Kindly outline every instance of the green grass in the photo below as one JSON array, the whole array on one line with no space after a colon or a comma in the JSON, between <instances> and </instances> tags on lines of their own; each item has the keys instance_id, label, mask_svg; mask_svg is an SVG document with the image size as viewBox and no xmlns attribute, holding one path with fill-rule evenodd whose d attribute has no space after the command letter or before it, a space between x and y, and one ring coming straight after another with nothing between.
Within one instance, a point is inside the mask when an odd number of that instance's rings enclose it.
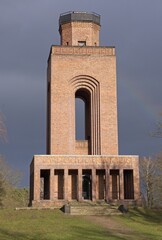
<instances>
[{"instance_id":1,"label":"green grass","mask_svg":"<svg viewBox=\"0 0 162 240\"><path fill-rule=\"evenodd\" d=\"M100 228L102 227L97 227L97 225L90 222L83 217L73 216L66 215L58 210L30 210L22 211L0 210L0 239L2 240L6 239L9 240L13 239L17 240L30 239L34 240L38 239L40 240L71 239L69 240L78 239L106 239L109 234L107 230ZM117 239L115 238L109 238L112 239Z\"/></svg>"},{"instance_id":2,"label":"green grass","mask_svg":"<svg viewBox=\"0 0 162 240\"><path fill-rule=\"evenodd\" d=\"M139 210L134 210L127 214L122 216L106 217L97 217L71 216L63 214L60 210L23 210L19 211L11 210L0 210L0 240L57 240L64 240L62 239L74 240L72 239L79 240L87 239L104 240L109 239L109 240L140 239L140 240L151 239L158 240L162 239L162 211L150 211L148 212L141 209ZM109 220L113 224L106 225L106 221Z\"/></svg>"},{"instance_id":3,"label":"green grass","mask_svg":"<svg viewBox=\"0 0 162 240\"><path fill-rule=\"evenodd\" d=\"M134 234L130 234L132 235L128 238L131 239L135 239L146 240L144 239L162 240L162 210L151 210L139 208L135 210L133 210L129 213L120 217L118 220L119 220L127 227L132 230Z\"/></svg>"}]
</instances>

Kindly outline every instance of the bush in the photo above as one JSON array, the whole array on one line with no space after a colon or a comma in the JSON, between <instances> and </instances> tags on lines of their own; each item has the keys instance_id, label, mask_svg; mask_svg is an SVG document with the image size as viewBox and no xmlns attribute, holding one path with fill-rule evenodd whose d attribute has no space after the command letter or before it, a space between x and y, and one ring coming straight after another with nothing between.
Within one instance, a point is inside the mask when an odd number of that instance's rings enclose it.
<instances>
[{"instance_id":1,"label":"bush","mask_svg":"<svg viewBox=\"0 0 162 240\"><path fill-rule=\"evenodd\" d=\"M20 173L13 170L5 161L3 157L0 157L0 207L6 208L23 207L27 206L28 204L28 189L26 188L18 188L17 186L20 180L21 173L20 175Z\"/></svg>"}]
</instances>

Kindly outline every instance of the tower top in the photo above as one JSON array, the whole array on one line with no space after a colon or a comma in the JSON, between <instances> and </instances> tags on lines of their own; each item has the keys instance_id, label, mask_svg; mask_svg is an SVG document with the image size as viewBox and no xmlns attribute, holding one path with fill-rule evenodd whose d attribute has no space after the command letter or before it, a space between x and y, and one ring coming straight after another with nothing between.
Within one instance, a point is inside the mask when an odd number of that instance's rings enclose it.
<instances>
[{"instance_id":1,"label":"tower top","mask_svg":"<svg viewBox=\"0 0 162 240\"><path fill-rule=\"evenodd\" d=\"M93 13L83 12L77 12L73 11L71 12L67 12L60 15L59 22L59 30L61 38L61 45L78 46L99 46L99 40L100 20L100 15L97 14L92 12Z\"/></svg>"},{"instance_id":2,"label":"tower top","mask_svg":"<svg viewBox=\"0 0 162 240\"><path fill-rule=\"evenodd\" d=\"M60 14L59 22L59 26L66 23L75 22L92 22L99 25L100 27L100 15L96 13L92 12L91 13L85 12L71 11L69 12L68 12Z\"/></svg>"}]
</instances>

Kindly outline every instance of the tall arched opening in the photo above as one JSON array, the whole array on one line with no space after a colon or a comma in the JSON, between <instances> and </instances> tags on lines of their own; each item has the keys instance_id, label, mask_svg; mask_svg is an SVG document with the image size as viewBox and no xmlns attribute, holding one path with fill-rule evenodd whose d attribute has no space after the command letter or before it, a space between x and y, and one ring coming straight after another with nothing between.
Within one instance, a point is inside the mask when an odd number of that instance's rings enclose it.
<instances>
[{"instance_id":1,"label":"tall arched opening","mask_svg":"<svg viewBox=\"0 0 162 240\"><path fill-rule=\"evenodd\" d=\"M90 76L86 75L80 75L75 77L70 80L71 87L71 97L76 99L75 100L75 108L74 112L75 116L74 121L75 126L74 131L75 146L75 154L78 155L99 155L101 154L100 129L100 89L99 82L94 78ZM80 131L77 126L76 117L77 111L76 107L78 107L78 102L81 102L83 113L82 115L85 120L82 122L84 122L80 128L81 128L84 133L81 139L76 134L77 131ZM72 117L73 119L73 114Z\"/></svg>"},{"instance_id":2,"label":"tall arched opening","mask_svg":"<svg viewBox=\"0 0 162 240\"><path fill-rule=\"evenodd\" d=\"M75 137L76 141L80 141L81 144L81 142L86 144L87 141L88 150L88 154L91 154L91 97L90 93L87 89L83 88L81 88L77 90L75 94Z\"/></svg>"}]
</instances>

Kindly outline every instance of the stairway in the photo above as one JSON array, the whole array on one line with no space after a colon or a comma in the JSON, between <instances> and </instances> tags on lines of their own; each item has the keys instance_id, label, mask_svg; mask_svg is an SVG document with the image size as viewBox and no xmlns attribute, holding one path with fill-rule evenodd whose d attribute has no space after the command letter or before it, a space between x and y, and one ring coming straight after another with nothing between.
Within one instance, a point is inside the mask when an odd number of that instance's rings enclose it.
<instances>
[{"instance_id":1,"label":"stairway","mask_svg":"<svg viewBox=\"0 0 162 240\"><path fill-rule=\"evenodd\" d=\"M113 206L104 202L94 202L96 203L89 201L79 202L75 201L77 202L71 202L63 206L62 211L67 214L76 215L121 215L122 213L118 210L118 206Z\"/></svg>"}]
</instances>

